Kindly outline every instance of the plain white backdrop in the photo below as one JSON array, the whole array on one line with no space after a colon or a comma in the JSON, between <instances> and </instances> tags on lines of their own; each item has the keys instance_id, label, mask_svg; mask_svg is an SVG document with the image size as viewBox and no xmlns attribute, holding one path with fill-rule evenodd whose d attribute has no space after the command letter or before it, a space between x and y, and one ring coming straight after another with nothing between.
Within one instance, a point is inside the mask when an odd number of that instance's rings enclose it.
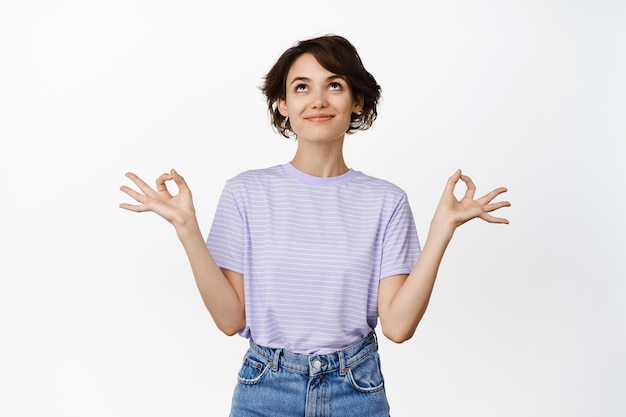
<instances>
[{"instance_id":1,"label":"plain white backdrop","mask_svg":"<svg viewBox=\"0 0 626 417\"><path fill-rule=\"evenodd\" d=\"M626 3L620 1L480 0L261 2L162 1L134 0L83 1L0 0L0 415L8 417L53 416L226 416L246 340L226 337L215 328L198 295L186 258L171 226L152 213L138 215L117 208L127 197L118 190L130 169L151 182L173 166L186 177L192 189L203 233L207 233L224 181L243 170L287 162L296 145L272 132L258 85L277 57L297 40L332 32L350 39L382 87L384 98L374 128L347 138L346 159L351 167L396 183L408 192L422 242L446 178L460 167L477 182L479 195L504 184L513 207L501 211L512 222L507 227L474 221L459 228L446 254L428 311L414 338L400 346L381 339L381 355L393 416L568 416L626 416L626 263L623 253L626 138Z\"/></svg>"}]
</instances>

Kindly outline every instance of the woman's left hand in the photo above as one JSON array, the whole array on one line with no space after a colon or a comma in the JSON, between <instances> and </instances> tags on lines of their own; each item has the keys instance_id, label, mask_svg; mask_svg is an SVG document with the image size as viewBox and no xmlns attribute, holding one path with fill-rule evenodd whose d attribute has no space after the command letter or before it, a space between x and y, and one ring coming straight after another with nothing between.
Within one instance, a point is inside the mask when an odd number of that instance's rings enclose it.
<instances>
[{"instance_id":1,"label":"woman's left hand","mask_svg":"<svg viewBox=\"0 0 626 417\"><path fill-rule=\"evenodd\" d=\"M509 201L504 201L491 203L497 196L507 191L504 187L497 188L485 195L477 199L474 199L476 187L470 177L462 174L461 170L457 170L454 175L449 178L433 219L434 223L442 223L455 229L466 222L474 218L480 218L490 223L507 224L509 223L507 219L492 216L490 213L503 207L507 207L511 205ZM454 194L454 190L459 180L461 180L466 184L467 189L463 197L459 201Z\"/></svg>"}]
</instances>

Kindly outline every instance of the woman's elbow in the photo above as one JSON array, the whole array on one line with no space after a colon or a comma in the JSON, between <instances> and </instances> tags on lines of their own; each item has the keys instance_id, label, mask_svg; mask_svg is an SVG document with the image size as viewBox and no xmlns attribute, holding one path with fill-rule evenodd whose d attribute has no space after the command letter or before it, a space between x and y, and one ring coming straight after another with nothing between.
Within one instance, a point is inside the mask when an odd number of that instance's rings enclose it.
<instances>
[{"instance_id":1,"label":"woman's elbow","mask_svg":"<svg viewBox=\"0 0 626 417\"><path fill-rule=\"evenodd\" d=\"M223 333L228 336L232 336L238 333L243 329L244 329L246 325L245 320L241 322L220 323L216 323L217 326L219 330Z\"/></svg>"},{"instance_id":2,"label":"woman's elbow","mask_svg":"<svg viewBox=\"0 0 626 417\"><path fill-rule=\"evenodd\" d=\"M232 336L238 333L238 330L236 330L233 328L224 327L222 326L223 327L218 327L219 330L227 336Z\"/></svg>"},{"instance_id":3,"label":"woman's elbow","mask_svg":"<svg viewBox=\"0 0 626 417\"><path fill-rule=\"evenodd\" d=\"M411 339L414 335L415 329L408 329L388 328L383 326L382 331L383 335L388 339L395 343L400 344L405 342Z\"/></svg>"}]
</instances>

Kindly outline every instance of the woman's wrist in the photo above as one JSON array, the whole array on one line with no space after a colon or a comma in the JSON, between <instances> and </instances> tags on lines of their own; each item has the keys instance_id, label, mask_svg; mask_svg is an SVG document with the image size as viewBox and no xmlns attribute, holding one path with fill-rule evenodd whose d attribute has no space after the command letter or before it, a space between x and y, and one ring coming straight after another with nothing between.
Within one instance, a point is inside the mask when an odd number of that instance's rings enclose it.
<instances>
[{"instance_id":1,"label":"woman's wrist","mask_svg":"<svg viewBox=\"0 0 626 417\"><path fill-rule=\"evenodd\" d=\"M429 234L429 238L433 238L440 239L445 241L449 241L452 237L457 227L452 222L447 219L443 219L436 216L432 220L430 226Z\"/></svg>"},{"instance_id":2,"label":"woman's wrist","mask_svg":"<svg viewBox=\"0 0 626 417\"><path fill-rule=\"evenodd\" d=\"M175 223L171 223L174 225L177 235L181 241L188 239L194 236L201 235L200 229L197 220L194 215L193 218L182 221Z\"/></svg>"}]
</instances>

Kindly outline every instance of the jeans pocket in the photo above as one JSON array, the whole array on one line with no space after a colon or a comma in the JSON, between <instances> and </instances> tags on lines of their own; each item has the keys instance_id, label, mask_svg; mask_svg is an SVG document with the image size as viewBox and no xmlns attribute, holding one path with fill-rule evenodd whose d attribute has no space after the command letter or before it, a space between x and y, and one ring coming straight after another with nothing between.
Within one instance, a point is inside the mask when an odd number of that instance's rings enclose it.
<instances>
[{"instance_id":1,"label":"jeans pocket","mask_svg":"<svg viewBox=\"0 0 626 417\"><path fill-rule=\"evenodd\" d=\"M267 373L271 366L270 362L264 358L256 355L252 351L248 351L244 357L242 365L238 374L238 381L243 384L250 385L259 383Z\"/></svg>"},{"instance_id":2,"label":"jeans pocket","mask_svg":"<svg viewBox=\"0 0 626 417\"><path fill-rule=\"evenodd\" d=\"M354 388L358 391L368 393L380 391L384 388L384 379L381 370L379 357L377 352L376 352L369 355L361 361L348 368L347 376Z\"/></svg>"}]
</instances>

